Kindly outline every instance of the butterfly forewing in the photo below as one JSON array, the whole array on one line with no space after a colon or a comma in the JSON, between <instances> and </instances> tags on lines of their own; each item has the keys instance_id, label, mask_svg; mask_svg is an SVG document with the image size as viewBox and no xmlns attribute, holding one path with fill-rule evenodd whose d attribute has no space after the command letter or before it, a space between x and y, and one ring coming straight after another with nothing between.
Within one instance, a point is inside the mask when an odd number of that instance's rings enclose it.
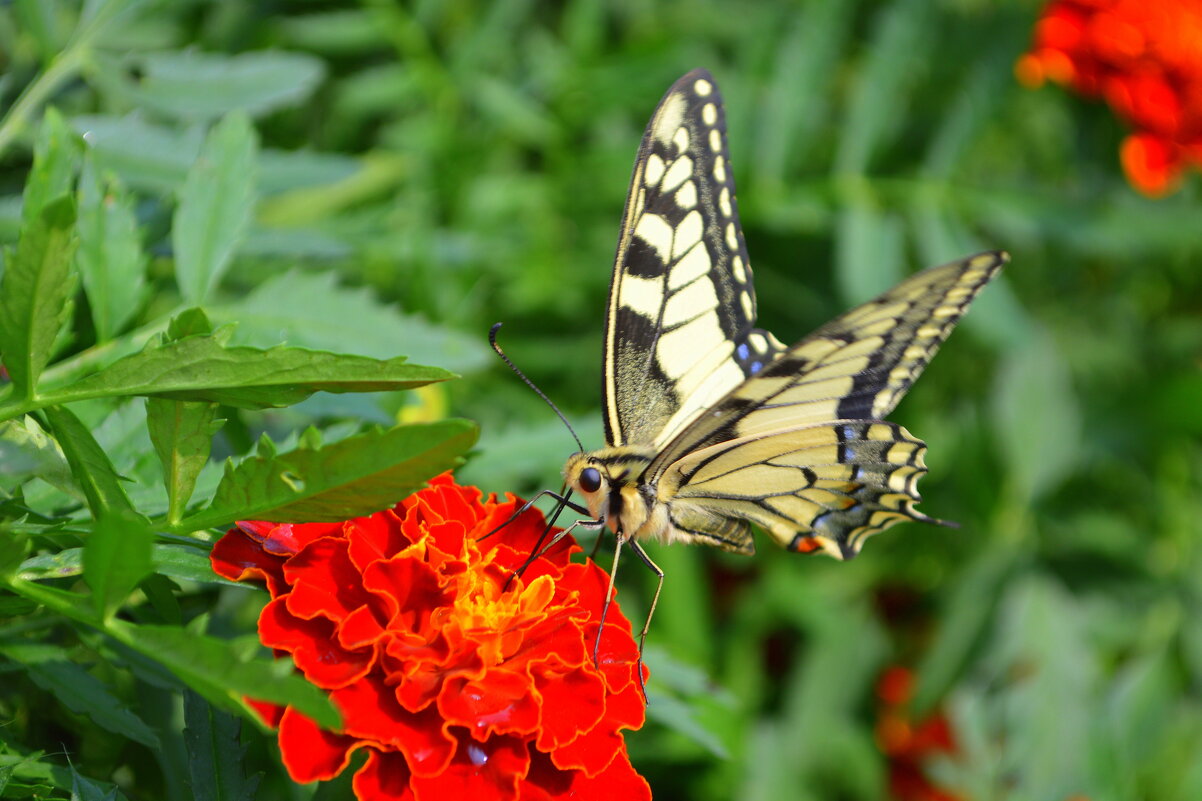
<instances>
[{"instance_id":1,"label":"butterfly forewing","mask_svg":"<svg viewBox=\"0 0 1202 801\"><path fill-rule=\"evenodd\" d=\"M674 462L695 451L723 442L772 433L799 426L848 420L877 420L891 411L928 363L973 299L1006 260L1004 253L986 253L917 273L881 296L835 319L790 348L759 373L741 383L659 452L647 471L647 479L654 480Z\"/></svg>"},{"instance_id":2,"label":"butterfly forewing","mask_svg":"<svg viewBox=\"0 0 1202 801\"><path fill-rule=\"evenodd\" d=\"M678 80L665 95L646 130L635 165L616 256L607 316L604 379L607 442L612 445L666 443L704 410L773 359L784 348L769 333L755 328L755 300L750 267L738 218L734 184L727 147L723 105L712 75L697 69Z\"/></svg>"}]
</instances>

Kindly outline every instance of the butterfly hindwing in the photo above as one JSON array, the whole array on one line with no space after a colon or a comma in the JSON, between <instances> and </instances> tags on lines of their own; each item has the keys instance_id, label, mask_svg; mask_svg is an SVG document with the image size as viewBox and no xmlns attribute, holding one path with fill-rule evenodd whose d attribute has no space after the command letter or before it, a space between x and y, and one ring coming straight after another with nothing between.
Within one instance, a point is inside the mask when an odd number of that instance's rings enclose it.
<instances>
[{"instance_id":1,"label":"butterfly hindwing","mask_svg":"<svg viewBox=\"0 0 1202 801\"><path fill-rule=\"evenodd\" d=\"M904 519L931 520L913 507L919 500L917 480L926 470L923 460L925 445L898 425L881 421L847 421L795 428L723 442L695 452L675 462L659 480L660 493L671 495L670 518L708 516L754 522L783 547L799 552L822 549L841 559L856 555L867 537Z\"/></svg>"},{"instance_id":2,"label":"butterfly hindwing","mask_svg":"<svg viewBox=\"0 0 1202 801\"><path fill-rule=\"evenodd\" d=\"M739 222L727 142L723 105L712 75L697 69L678 80L666 93L646 130L635 165L616 256L607 316L604 367L604 397L607 442L612 445L665 443L706 408L784 350L770 334L755 328L755 300L749 263Z\"/></svg>"}]
</instances>

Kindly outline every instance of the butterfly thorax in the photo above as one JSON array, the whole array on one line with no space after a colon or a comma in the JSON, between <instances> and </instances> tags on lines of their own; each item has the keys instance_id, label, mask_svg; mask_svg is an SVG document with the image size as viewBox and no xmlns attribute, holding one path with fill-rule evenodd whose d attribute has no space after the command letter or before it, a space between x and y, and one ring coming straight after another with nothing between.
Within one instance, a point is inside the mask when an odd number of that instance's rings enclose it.
<instances>
[{"instance_id":1,"label":"butterfly thorax","mask_svg":"<svg viewBox=\"0 0 1202 801\"><path fill-rule=\"evenodd\" d=\"M592 452L574 454L567 462L564 473L568 486L583 496L594 519L603 521L617 535L642 540L653 540L667 544L700 542L739 553L752 553L754 549L748 522L720 517L689 501L675 497L675 488L647 477L658 450L650 446L612 446Z\"/></svg>"}]
</instances>

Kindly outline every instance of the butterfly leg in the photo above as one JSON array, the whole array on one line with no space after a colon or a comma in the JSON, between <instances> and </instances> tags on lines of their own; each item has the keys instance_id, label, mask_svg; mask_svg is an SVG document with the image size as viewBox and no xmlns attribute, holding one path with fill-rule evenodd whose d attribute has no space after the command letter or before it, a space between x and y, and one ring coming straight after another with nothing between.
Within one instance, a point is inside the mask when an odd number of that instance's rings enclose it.
<instances>
[{"instance_id":1,"label":"butterfly leg","mask_svg":"<svg viewBox=\"0 0 1202 801\"><path fill-rule=\"evenodd\" d=\"M545 496L553 498L560 507L555 514L556 518L564 506L580 514L590 514L587 509L569 500L570 491L565 496L550 490L542 490L529 500L503 523L484 535L478 538L477 542L482 541L498 533L513 522L532 507L536 501Z\"/></svg>"},{"instance_id":2,"label":"butterfly leg","mask_svg":"<svg viewBox=\"0 0 1202 801\"><path fill-rule=\"evenodd\" d=\"M609 608L615 593L615 584L620 555L624 543L627 539L626 535L619 532L616 536L616 544L610 572L608 585L601 612L599 627L594 644L593 653L594 665L599 667L599 648Z\"/></svg>"},{"instance_id":3,"label":"butterfly leg","mask_svg":"<svg viewBox=\"0 0 1202 801\"><path fill-rule=\"evenodd\" d=\"M635 540L630 540L629 545L632 550L640 559L657 577L657 586L643 627L639 637L639 655L637 668L640 685L646 703L646 693L642 657L647 633L663 587L665 575L663 570L653 561Z\"/></svg>"},{"instance_id":4,"label":"butterfly leg","mask_svg":"<svg viewBox=\"0 0 1202 801\"><path fill-rule=\"evenodd\" d=\"M570 491L564 496L549 490L543 490L529 500L503 523L486 534L478 538L477 542L483 541L504 529L532 507L536 501L545 496L553 498L557 504L556 508L530 555L510 576L502 590L508 590L513 580L522 574L532 562L561 540L570 528L557 535L545 547L541 544L565 508L569 508L580 514L589 514L587 509L570 501Z\"/></svg>"}]
</instances>

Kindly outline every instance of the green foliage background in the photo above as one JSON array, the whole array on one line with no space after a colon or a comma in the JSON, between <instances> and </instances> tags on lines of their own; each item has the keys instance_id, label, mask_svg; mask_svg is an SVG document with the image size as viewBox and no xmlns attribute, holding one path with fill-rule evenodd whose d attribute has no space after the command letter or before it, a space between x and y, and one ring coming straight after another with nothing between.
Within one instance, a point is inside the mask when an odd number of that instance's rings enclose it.
<instances>
[{"instance_id":1,"label":"green foliage background","mask_svg":"<svg viewBox=\"0 0 1202 801\"><path fill-rule=\"evenodd\" d=\"M553 488L573 442L548 409L486 352L485 332L501 319L506 350L570 416L588 447L600 445L599 378L605 293L632 160L645 123L666 86L693 66L709 67L724 90L736 180L764 325L789 342L915 269L995 246L1013 257L894 416L930 445L923 509L962 528L903 526L875 539L852 564L764 550L751 560L687 548L651 548L669 578L650 633L651 722L629 738L632 758L660 799L873 799L885 797L889 766L874 740L877 677L894 663L917 670L916 719L939 707L958 738L955 757L931 757L929 776L968 799L1202 799L1202 264L1202 205L1196 176L1171 198L1145 200L1124 183L1116 159L1123 128L1103 106L1055 89L1021 90L1010 67L1029 42L1038 4L975 0L726 3L575 0L560 2L86 2L19 0L0 7L0 240L11 246L34 224L25 187L39 130L82 133L86 146L78 199L107 197L130 214L93 220L128 250L91 256L122 267L120 284L80 294L54 349L60 377L82 375L139 348L183 306L201 305L215 323L237 322L230 345L307 347L446 367L464 377L407 394L319 394L288 410L254 410L225 396L183 399L224 404L213 458L245 454L262 432L295 447L288 433L313 424L337 442L367 423L465 416L481 423L480 443L459 476L493 491ZM14 595L0 595L0 797L69 797L73 770L81 798L114 781L127 798L253 797L253 784L218 791L202 771L188 772L183 728L210 719L211 740L235 742L236 719L227 716L131 650L38 613ZM199 569L169 584L145 584L125 608L136 619L173 597L181 622L202 620L217 640L249 634L261 596L208 581ZM166 507L140 401L72 405L110 456L131 497ZM264 773L257 798L339 797L346 787L290 787L266 734L245 725L243 774ZM52 460L22 469L0 464L4 497L38 498L70 482ZM620 584L632 619L649 596L650 581L627 564ZM19 562L65 544L43 536ZM208 468L198 482L211 496L221 470ZM66 188L76 179L41 175L39 186ZM131 587L93 591L118 604ZM198 156L222 174L202 176Z\"/></svg>"}]
</instances>

